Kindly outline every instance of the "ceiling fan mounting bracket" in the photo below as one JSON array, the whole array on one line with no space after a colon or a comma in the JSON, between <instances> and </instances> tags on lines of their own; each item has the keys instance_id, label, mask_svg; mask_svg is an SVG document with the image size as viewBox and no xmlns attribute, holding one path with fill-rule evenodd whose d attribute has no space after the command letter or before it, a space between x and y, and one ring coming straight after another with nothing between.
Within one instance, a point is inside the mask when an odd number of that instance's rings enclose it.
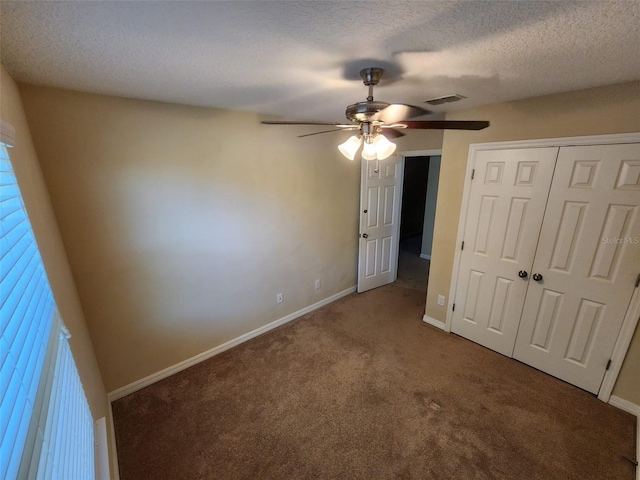
<instances>
[{"instance_id":1,"label":"ceiling fan mounting bracket","mask_svg":"<svg viewBox=\"0 0 640 480\"><path fill-rule=\"evenodd\" d=\"M360 71L360 75L363 80L365 86L368 86L368 92L367 101L373 101L373 86L378 84L384 72L383 68L373 67L369 67L371 68L366 68Z\"/></svg>"},{"instance_id":2,"label":"ceiling fan mounting bracket","mask_svg":"<svg viewBox=\"0 0 640 480\"><path fill-rule=\"evenodd\" d=\"M363 80L364 84L367 86L377 85L384 72L384 69L375 67L370 68L366 68L360 71L360 75Z\"/></svg>"}]
</instances>

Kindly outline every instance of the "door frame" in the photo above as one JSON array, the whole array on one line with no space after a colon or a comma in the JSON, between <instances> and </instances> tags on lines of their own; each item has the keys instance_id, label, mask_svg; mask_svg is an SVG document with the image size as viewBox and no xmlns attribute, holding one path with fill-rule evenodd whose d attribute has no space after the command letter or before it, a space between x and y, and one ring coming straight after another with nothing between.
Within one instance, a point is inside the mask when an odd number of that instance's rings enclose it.
<instances>
[{"instance_id":1,"label":"door frame","mask_svg":"<svg viewBox=\"0 0 640 480\"><path fill-rule=\"evenodd\" d=\"M551 147L582 146L633 143L640 143L640 132L632 133L597 135L553 138L530 140L482 143L470 144L465 177L464 188L456 241L456 245L460 245L464 237L471 186L471 176L474 169L476 153L480 151L493 150L538 148ZM627 311L612 353L610 367L606 372L598 394L598 399L608 403L629 347L640 315L640 288L636 288ZM453 266L444 330L450 333L453 317L452 307L454 302L458 280L461 256L461 248L456 248Z\"/></svg>"},{"instance_id":2,"label":"door frame","mask_svg":"<svg viewBox=\"0 0 640 480\"><path fill-rule=\"evenodd\" d=\"M440 157L442 162L442 150L440 147L439 149L425 150L404 150L401 152L396 153L402 157L402 169L403 173L402 182L402 189L400 193L404 195L404 166L408 157ZM402 200L400 203L400 218L402 218ZM440 188L440 179L438 176L438 188ZM398 234L398 241L400 240L400 236ZM427 258L426 260L431 260L431 258ZM396 259L396 264L398 263L398 259ZM398 269L396 266L396 274ZM438 200L436 197L436 204ZM424 291L425 295L428 293ZM398 255L400 252L398 249Z\"/></svg>"},{"instance_id":3,"label":"door frame","mask_svg":"<svg viewBox=\"0 0 640 480\"><path fill-rule=\"evenodd\" d=\"M433 156L442 156L442 149L430 149L428 150L407 150L395 152L393 156L400 156L402 159L400 165L402 178L400 184L400 200L394 212L398 219L397 231L395 246L395 254L391 261L395 266L394 282L397 278L399 251L400 223L402 207L402 197L404 189L404 175L405 159L408 157ZM362 193L365 187L365 170L363 165L361 165L360 200L358 216L359 226L359 234L362 234L362 212L363 208L362 204ZM361 162L367 162L367 161L361 158ZM382 160L381 165L383 164L384 160ZM361 253L358 250L358 255Z\"/></svg>"}]
</instances>

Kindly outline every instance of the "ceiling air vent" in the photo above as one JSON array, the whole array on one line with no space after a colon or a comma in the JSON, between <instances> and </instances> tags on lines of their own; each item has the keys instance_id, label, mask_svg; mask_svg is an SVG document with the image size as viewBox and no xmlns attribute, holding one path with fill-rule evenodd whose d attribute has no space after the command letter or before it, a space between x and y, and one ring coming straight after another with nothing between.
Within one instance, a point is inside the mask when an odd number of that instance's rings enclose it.
<instances>
[{"instance_id":1,"label":"ceiling air vent","mask_svg":"<svg viewBox=\"0 0 640 480\"><path fill-rule=\"evenodd\" d=\"M466 97L459 94L452 94L454 95L449 95L438 97L424 101L431 105L440 105L445 103L449 103L459 101L466 98Z\"/></svg>"}]
</instances>

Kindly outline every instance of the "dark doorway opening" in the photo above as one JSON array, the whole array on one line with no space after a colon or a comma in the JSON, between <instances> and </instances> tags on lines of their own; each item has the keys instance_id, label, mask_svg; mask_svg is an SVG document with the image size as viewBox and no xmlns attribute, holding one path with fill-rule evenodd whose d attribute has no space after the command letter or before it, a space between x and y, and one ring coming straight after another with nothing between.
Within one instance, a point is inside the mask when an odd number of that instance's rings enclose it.
<instances>
[{"instance_id":1,"label":"dark doorway opening","mask_svg":"<svg viewBox=\"0 0 640 480\"><path fill-rule=\"evenodd\" d=\"M429 274L433 228L440 162L440 156L405 157L403 192L401 212L397 283L404 287L422 291L426 293Z\"/></svg>"}]
</instances>

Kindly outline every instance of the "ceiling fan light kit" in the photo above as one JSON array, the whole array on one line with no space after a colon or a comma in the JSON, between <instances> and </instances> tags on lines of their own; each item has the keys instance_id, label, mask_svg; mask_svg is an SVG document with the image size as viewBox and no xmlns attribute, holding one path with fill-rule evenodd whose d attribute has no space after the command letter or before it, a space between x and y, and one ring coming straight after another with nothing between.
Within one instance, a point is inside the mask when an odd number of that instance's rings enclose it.
<instances>
[{"instance_id":1,"label":"ceiling fan light kit","mask_svg":"<svg viewBox=\"0 0 640 480\"><path fill-rule=\"evenodd\" d=\"M353 136L349 137L349 139L343 143L338 146L339 151L347 158L353 161L358 150L362 142L362 138L358 134Z\"/></svg>"},{"instance_id":2,"label":"ceiling fan light kit","mask_svg":"<svg viewBox=\"0 0 640 480\"><path fill-rule=\"evenodd\" d=\"M366 141L366 139L362 150L362 158L365 160L374 160L377 158L377 154L376 150L375 145L372 141Z\"/></svg>"},{"instance_id":3,"label":"ceiling fan light kit","mask_svg":"<svg viewBox=\"0 0 640 480\"><path fill-rule=\"evenodd\" d=\"M392 155L396 149L396 145L390 141L383 135L379 133L374 140L374 144L376 148L377 159L382 160Z\"/></svg>"},{"instance_id":4,"label":"ceiling fan light kit","mask_svg":"<svg viewBox=\"0 0 640 480\"><path fill-rule=\"evenodd\" d=\"M374 136L372 135L365 136L361 135L356 135L352 136L343 143L338 146L339 151L350 160L354 160L356 154L358 150L363 143L364 136L364 145L362 153L362 158L366 160L383 160L392 155L396 148L396 145L390 141L382 134L379 133Z\"/></svg>"},{"instance_id":5,"label":"ceiling fan light kit","mask_svg":"<svg viewBox=\"0 0 640 480\"><path fill-rule=\"evenodd\" d=\"M432 113L424 108L405 104L391 104L380 101L375 101L373 97L373 87L378 84L384 72L382 68L373 67L361 70L360 75L363 81L364 85L368 87L368 95L366 100L348 106L345 112L346 118L353 123L345 124L308 122L274 121L263 121L262 124L279 125L331 125L336 129L301 135L301 137L338 131L353 130L359 130L359 134L351 137L346 141L338 146L339 151L349 160L353 161L362 143L362 158L366 160L382 160L389 157L396 150L396 145L386 137L395 138L405 136L397 129L442 129L479 130L489 126L489 121L409 121L409 119ZM441 103L453 101L450 97L454 97L458 100L466 97L457 94L438 98L432 100Z\"/></svg>"},{"instance_id":6,"label":"ceiling fan light kit","mask_svg":"<svg viewBox=\"0 0 640 480\"><path fill-rule=\"evenodd\" d=\"M363 133L357 136L350 137L346 142L338 146L339 151L348 159L353 160L361 143L365 143L362 150L362 158L366 160L382 160L387 158L396 150L396 145L387 139L381 132L381 128L377 127L373 129L373 133ZM361 131L370 130L362 128ZM366 121L363 126L367 125Z\"/></svg>"}]
</instances>

